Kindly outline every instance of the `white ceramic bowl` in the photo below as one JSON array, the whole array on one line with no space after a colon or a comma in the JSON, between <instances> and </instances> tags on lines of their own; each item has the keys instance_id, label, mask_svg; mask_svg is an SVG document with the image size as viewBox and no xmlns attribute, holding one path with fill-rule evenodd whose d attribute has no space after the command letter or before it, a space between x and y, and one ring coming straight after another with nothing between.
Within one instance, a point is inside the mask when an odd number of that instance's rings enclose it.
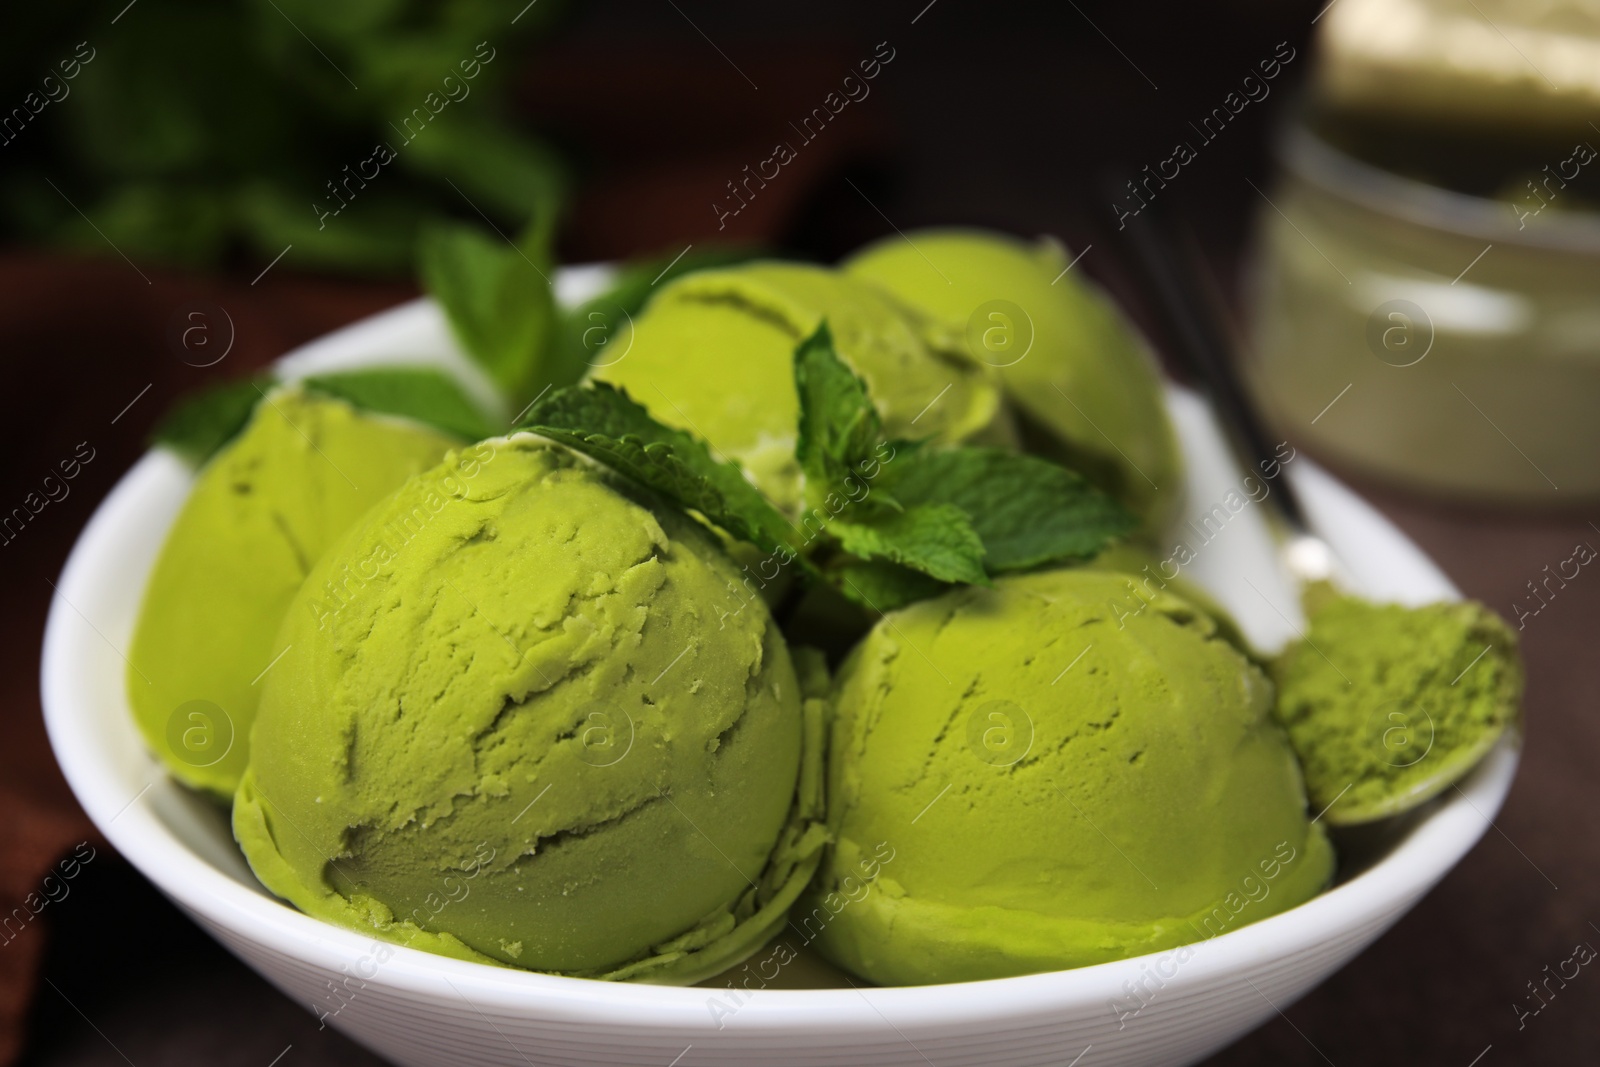
<instances>
[{"instance_id":1,"label":"white ceramic bowl","mask_svg":"<svg viewBox=\"0 0 1600 1067\"><path fill-rule=\"evenodd\" d=\"M311 919L268 895L254 880L233 841L223 812L175 785L141 746L124 693L124 660L144 580L191 481L175 458L152 452L135 465L98 509L70 555L48 618L42 676L45 715L54 751L79 801L112 844L201 926L295 1000L328 1017L328 1023L401 1065L684 1067L707 1065L928 1065L945 1067L1172 1065L1196 1062L1282 1010L1374 940L1439 881L1483 833L1509 789L1519 753L1509 738L1460 788L1376 846L1338 886L1297 908L1210 939L1179 965L1170 954L1012 979L916 988L765 989L748 996L733 1014L713 1015L710 990L575 980L465 962L396 947ZM1377 598L1417 603L1459 595L1437 568L1395 528L1306 458L1288 465L1315 523L1339 552L1353 587ZM1188 570L1235 611L1250 637L1268 646L1283 642L1300 619L1294 596L1274 563L1260 504L1234 514ZM341 330L291 355L285 366L300 369L401 358L461 365L435 307L420 300ZM1188 454L1191 512L1200 516L1241 483L1204 404L1176 389L1169 400ZM1111 1002L1152 969L1162 975L1160 989L1136 1016L1121 1020ZM561 287L569 297L593 284L595 275L569 272Z\"/></svg>"}]
</instances>

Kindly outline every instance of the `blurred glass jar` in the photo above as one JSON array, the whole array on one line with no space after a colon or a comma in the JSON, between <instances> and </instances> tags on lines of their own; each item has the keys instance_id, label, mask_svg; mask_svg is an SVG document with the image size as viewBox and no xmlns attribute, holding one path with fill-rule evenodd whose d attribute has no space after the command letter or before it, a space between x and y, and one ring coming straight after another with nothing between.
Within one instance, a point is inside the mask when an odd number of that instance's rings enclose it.
<instances>
[{"instance_id":1,"label":"blurred glass jar","mask_svg":"<svg viewBox=\"0 0 1600 1067\"><path fill-rule=\"evenodd\" d=\"M1247 375L1260 403L1286 430L1336 461L1432 493L1478 501L1565 506L1600 498L1600 215L1528 199L1539 211L1441 188L1373 166L1341 151L1299 123L1280 141L1281 176L1260 216L1251 292L1253 341Z\"/></svg>"}]
</instances>

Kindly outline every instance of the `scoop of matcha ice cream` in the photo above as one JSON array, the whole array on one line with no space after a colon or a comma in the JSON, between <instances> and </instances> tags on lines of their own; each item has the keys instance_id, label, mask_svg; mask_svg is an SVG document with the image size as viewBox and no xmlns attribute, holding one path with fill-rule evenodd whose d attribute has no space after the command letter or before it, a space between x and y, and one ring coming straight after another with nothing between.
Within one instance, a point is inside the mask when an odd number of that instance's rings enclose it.
<instances>
[{"instance_id":1,"label":"scoop of matcha ice cream","mask_svg":"<svg viewBox=\"0 0 1600 1067\"><path fill-rule=\"evenodd\" d=\"M993 978L1108 961L1201 940L1295 906L1324 888L1333 870L1333 854L1320 826L1309 823L1300 772L1282 733L1270 717L1271 685L1193 606L1164 592L1120 625L1111 607L1125 596L1120 576L1089 570L1059 570L999 579L993 588L967 587L886 616L843 665L836 681L829 820L837 836L815 894L792 919L832 961L863 977L883 984L916 984Z\"/></svg>"},{"instance_id":2,"label":"scoop of matcha ice cream","mask_svg":"<svg viewBox=\"0 0 1600 1067\"><path fill-rule=\"evenodd\" d=\"M1054 438L1047 449L1115 495L1157 530L1174 515L1182 487L1181 464L1176 439L1164 406L1159 376L1138 337L1110 301L1079 272L1064 273L1071 260L1056 241L1024 242L1004 235L975 230L949 229L916 232L868 246L843 264L847 274L876 283L900 299L936 319L963 341L974 358L999 369L1007 396L1026 417Z\"/></svg>"},{"instance_id":3,"label":"scoop of matcha ice cream","mask_svg":"<svg viewBox=\"0 0 1600 1067\"><path fill-rule=\"evenodd\" d=\"M1305 638L1290 645L1271 665L1279 690L1275 710L1303 764L1311 802L1330 824L1356 824L1396 814L1436 796L1471 770L1518 719L1523 677L1514 631L1489 609L1475 602L1436 603L1418 608L1372 602L1319 590L1310 600L1310 624Z\"/></svg>"},{"instance_id":4,"label":"scoop of matcha ice cream","mask_svg":"<svg viewBox=\"0 0 1600 1067\"><path fill-rule=\"evenodd\" d=\"M274 391L258 405L245 430L201 471L150 574L128 657L127 687L135 718L148 744L180 781L230 798L247 763L249 732L261 690L260 677L284 646L273 643L288 603L315 561L356 519L408 477L434 464L456 442L419 425L388 417L364 415L342 401L313 397L293 388Z\"/></svg>"},{"instance_id":5,"label":"scoop of matcha ice cream","mask_svg":"<svg viewBox=\"0 0 1600 1067\"><path fill-rule=\"evenodd\" d=\"M800 500L800 473L794 455L798 402L794 382L794 350L826 317L840 355L866 382L890 437L930 437L952 442L979 436L1008 441L998 385L991 370L957 352L928 345L928 323L876 289L819 266L761 261L733 268L693 273L664 288L637 319L627 351L594 375L624 388L658 420L704 437L722 456L738 460L775 504L792 510Z\"/></svg>"},{"instance_id":6,"label":"scoop of matcha ice cream","mask_svg":"<svg viewBox=\"0 0 1600 1067\"><path fill-rule=\"evenodd\" d=\"M1167 577L1174 561L1144 544L1125 543L1111 546L1082 566L1116 574L1123 585L1122 611L1133 609L1153 592L1164 590L1200 609L1216 624L1218 634L1253 662L1264 665L1267 659L1252 646L1229 611L1206 589L1179 570Z\"/></svg>"},{"instance_id":7,"label":"scoop of matcha ice cream","mask_svg":"<svg viewBox=\"0 0 1600 1067\"><path fill-rule=\"evenodd\" d=\"M762 945L815 870L824 831L809 821L819 808L820 771L802 772L802 749L819 750L821 701L804 701L786 646L762 603L740 596L737 569L703 528L680 513L657 507L563 448L526 434L483 443L408 481L321 560L290 608L278 639L290 651L268 677L234 811L234 832L262 883L312 916L446 955L577 975L689 982L714 974Z\"/></svg>"}]
</instances>

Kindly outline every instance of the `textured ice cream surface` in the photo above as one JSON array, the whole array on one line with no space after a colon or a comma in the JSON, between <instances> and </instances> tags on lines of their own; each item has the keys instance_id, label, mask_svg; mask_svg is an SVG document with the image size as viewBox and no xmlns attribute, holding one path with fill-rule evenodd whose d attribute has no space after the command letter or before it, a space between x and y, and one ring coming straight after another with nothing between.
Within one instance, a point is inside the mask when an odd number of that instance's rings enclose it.
<instances>
[{"instance_id":1,"label":"textured ice cream surface","mask_svg":"<svg viewBox=\"0 0 1600 1067\"><path fill-rule=\"evenodd\" d=\"M312 916L447 955L578 975L688 981L708 976L759 947L812 873L822 839L814 799L797 798L807 717L820 736L820 701L804 701L787 648L762 603L739 596L737 569L702 526L635 493L565 449L526 434L480 443L404 484L319 563L289 610L279 638L288 651L266 681L248 770L235 801L234 831L262 883Z\"/></svg>"},{"instance_id":2,"label":"textured ice cream surface","mask_svg":"<svg viewBox=\"0 0 1600 1067\"><path fill-rule=\"evenodd\" d=\"M1273 661L1272 672L1280 688L1275 709L1302 761L1312 804L1332 823L1360 823L1395 814L1441 793L1475 766L1518 719L1523 677L1514 631L1491 610L1475 602L1436 603L1418 608L1370 603L1354 596L1323 595L1312 600L1308 632Z\"/></svg>"},{"instance_id":3,"label":"textured ice cream surface","mask_svg":"<svg viewBox=\"0 0 1600 1067\"><path fill-rule=\"evenodd\" d=\"M595 377L623 387L659 421L703 436L721 456L739 461L768 496L781 507L794 509L800 498L800 472L794 456L798 403L794 381L794 350L826 318L841 357L865 381L890 437L928 437L951 442L975 438L1002 442L1010 439L994 373L948 344L934 344L948 333L877 289L825 268L791 263L759 262L728 269L697 272L666 286L637 319L629 350L595 372Z\"/></svg>"},{"instance_id":4,"label":"textured ice cream surface","mask_svg":"<svg viewBox=\"0 0 1600 1067\"><path fill-rule=\"evenodd\" d=\"M456 441L415 423L362 413L341 401L311 396L292 388L274 391L258 404L244 431L204 467L175 521L148 580L128 657L127 690L137 723L147 743L179 781L230 798L247 763L249 733L261 690L258 681L284 647L273 642L288 604L316 560L361 515L410 476L435 464Z\"/></svg>"},{"instance_id":5,"label":"textured ice cream surface","mask_svg":"<svg viewBox=\"0 0 1600 1067\"><path fill-rule=\"evenodd\" d=\"M1108 548L1083 566L1093 570L1110 572L1117 575L1123 584L1122 612L1138 610L1138 605L1158 592L1168 592L1200 609L1212 619L1220 636L1258 665L1265 666L1267 658L1253 647L1228 610L1204 587L1182 572L1175 560L1142 544L1126 543Z\"/></svg>"},{"instance_id":6,"label":"textured ice cream surface","mask_svg":"<svg viewBox=\"0 0 1600 1067\"><path fill-rule=\"evenodd\" d=\"M1108 298L1078 271L1067 272L1071 261L1061 244L1046 240L1031 243L981 230L936 229L883 240L860 251L842 265L848 275L870 281L942 324L976 360L997 369L1011 403L1052 438L1047 449L1116 496L1157 530L1174 515L1182 490L1181 460L1154 363L1139 338Z\"/></svg>"},{"instance_id":7,"label":"textured ice cream surface","mask_svg":"<svg viewBox=\"0 0 1600 1067\"><path fill-rule=\"evenodd\" d=\"M811 929L823 954L863 978L888 985L994 978L1103 962L1206 939L1299 904L1325 887L1333 870L1333 853L1320 827L1309 822L1299 766L1269 711L1272 687L1261 672L1218 635L1210 618L1176 596L1158 592L1144 611L1120 619L1114 607L1126 598L1121 576L1092 570L1058 570L998 579L992 589L969 587L891 614L874 629L837 673L828 818L837 838L816 889L791 921Z\"/></svg>"}]
</instances>

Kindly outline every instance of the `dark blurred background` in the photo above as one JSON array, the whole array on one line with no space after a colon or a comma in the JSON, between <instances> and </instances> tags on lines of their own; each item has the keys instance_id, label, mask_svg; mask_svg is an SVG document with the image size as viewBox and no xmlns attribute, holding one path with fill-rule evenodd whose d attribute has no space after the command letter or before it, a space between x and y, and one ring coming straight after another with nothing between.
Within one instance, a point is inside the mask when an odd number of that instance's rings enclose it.
<instances>
[{"instance_id":1,"label":"dark blurred background","mask_svg":"<svg viewBox=\"0 0 1600 1067\"><path fill-rule=\"evenodd\" d=\"M1295 53L1265 101L1250 106L1174 181L1169 195L1195 225L1217 275L1234 293L1270 172L1270 132L1310 65L1309 36L1320 2L975 4L968 0L738 4L714 0L439 4L110 2L10 8L0 19L0 110L21 104L82 40L95 52L63 95L0 134L0 332L8 369L3 509L23 502L60 458L87 442L95 456L69 488L7 542L0 742L0 895L8 911L75 842L88 839L101 850L64 899L0 952L0 1055L28 1064L268 1064L292 1045L284 1064L377 1062L278 994L187 923L99 840L69 795L44 742L37 687L41 629L53 579L89 513L141 451L152 422L179 392L259 366L305 340L415 295L407 241L431 217L489 220L508 231L557 197L565 204L559 247L568 262L665 253L733 238L829 260L885 233L953 222L1061 236L1085 255L1080 268L1127 298L1100 176L1107 164L1153 165L1282 41ZM1528 627L1528 747L1520 778L1501 817L1466 861L1390 934L1328 982L1210 1063L1600 1063L1595 997L1581 978L1520 1030L1513 1004L1578 942L1595 940L1596 833L1593 638L1600 630L1600 591L1577 584ZM1356 484L1436 558L1464 591L1507 614L1528 580L1600 532L1585 516L1528 516L1441 506L1356 479ZM400 176L356 197L320 230L317 214L335 207L324 184L369 156L384 114L404 114L484 38L497 50L466 98L450 101L424 135L400 150ZM881 43L893 54L869 88L721 230L726 183L757 162ZM197 320L212 332L203 351L178 339Z\"/></svg>"}]
</instances>

